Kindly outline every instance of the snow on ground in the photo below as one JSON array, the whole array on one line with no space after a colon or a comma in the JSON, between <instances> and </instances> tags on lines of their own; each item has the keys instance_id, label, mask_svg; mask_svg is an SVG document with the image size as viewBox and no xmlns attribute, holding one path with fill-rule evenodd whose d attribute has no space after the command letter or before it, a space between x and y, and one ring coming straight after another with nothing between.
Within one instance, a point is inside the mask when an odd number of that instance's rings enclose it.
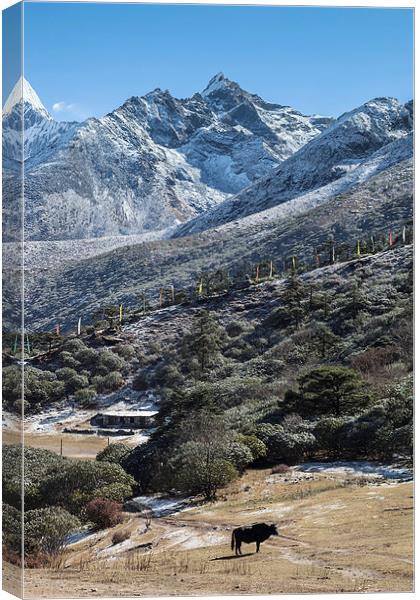
<instances>
[{"instance_id":1,"label":"snow on ground","mask_svg":"<svg viewBox=\"0 0 420 600\"><path fill-rule=\"evenodd\" d=\"M95 532L90 529L84 529L68 536L67 541L69 546L77 544L87 540L91 540L99 541L107 532Z\"/></svg>"},{"instance_id":2,"label":"snow on ground","mask_svg":"<svg viewBox=\"0 0 420 600\"><path fill-rule=\"evenodd\" d=\"M54 405L39 413L25 416L25 432L53 433L66 427L74 427L89 420L93 416L105 408L123 412L127 410L158 410L157 399L154 393L150 389L142 393L134 391L129 384L109 395L98 395L96 399L96 407L88 409L82 409L70 400ZM3 429L18 430L20 421L16 416L4 411L3 416ZM140 441L148 440L148 435L140 432L136 434Z\"/></svg>"},{"instance_id":3,"label":"snow on ground","mask_svg":"<svg viewBox=\"0 0 420 600\"><path fill-rule=\"evenodd\" d=\"M108 558L112 559L117 557L115 556L132 549L139 545L137 540L127 539L117 544L113 544L100 549L96 549L96 556L102 558Z\"/></svg>"},{"instance_id":4,"label":"snow on ground","mask_svg":"<svg viewBox=\"0 0 420 600\"><path fill-rule=\"evenodd\" d=\"M28 270L49 269L60 268L64 265L104 254L121 247L128 247L132 245L139 244L161 239L170 235L173 228L157 230L140 234L111 236L71 240L25 241L25 266ZM16 244L11 242L3 244L3 251L11 258L16 250Z\"/></svg>"},{"instance_id":5,"label":"snow on ground","mask_svg":"<svg viewBox=\"0 0 420 600\"><path fill-rule=\"evenodd\" d=\"M138 496L133 499L138 505L152 511L153 517L157 518L170 515L182 511L188 510L190 508L191 498L183 498L163 497L159 495L154 495L152 496Z\"/></svg>"},{"instance_id":6,"label":"snow on ground","mask_svg":"<svg viewBox=\"0 0 420 600\"><path fill-rule=\"evenodd\" d=\"M175 530L164 533L158 542L164 542L166 549L174 546L178 546L185 549L192 549L215 545L218 545L226 541L227 537L226 533L215 530L207 531L197 531L197 528L185 526L180 529L178 528Z\"/></svg>"},{"instance_id":7,"label":"snow on ground","mask_svg":"<svg viewBox=\"0 0 420 600\"><path fill-rule=\"evenodd\" d=\"M227 535L228 534L215 531L210 531L200 534L194 533L182 542L180 544L181 547L185 549L192 549L205 547L215 545L221 544L226 541Z\"/></svg>"},{"instance_id":8,"label":"snow on ground","mask_svg":"<svg viewBox=\"0 0 420 600\"><path fill-rule=\"evenodd\" d=\"M265 515L269 517L271 516L276 518L280 518L284 516L284 515L292 510L292 506L283 506L275 505L277 506L264 508L258 510L250 511L242 511L248 516L261 516Z\"/></svg>"},{"instance_id":9,"label":"snow on ground","mask_svg":"<svg viewBox=\"0 0 420 600\"><path fill-rule=\"evenodd\" d=\"M333 462L311 462L295 465L292 469L296 471L301 471L315 473L326 473L342 475L364 476L373 479L385 479L401 481L408 481L413 479L413 472L408 468L399 466L367 461L335 461Z\"/></svg>"}]
</instances>

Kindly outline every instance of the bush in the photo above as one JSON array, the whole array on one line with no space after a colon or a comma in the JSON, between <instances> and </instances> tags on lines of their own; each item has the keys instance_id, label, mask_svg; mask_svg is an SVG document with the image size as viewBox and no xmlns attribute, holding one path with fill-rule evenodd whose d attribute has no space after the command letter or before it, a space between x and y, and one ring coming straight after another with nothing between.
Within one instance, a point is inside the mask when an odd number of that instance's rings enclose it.
<instances>
[{"instance_id":1,"label":"bush","mask_svg":"<svg viewBox=\"0 0 420 600\"><path fill-rule=\"evenodd\" d=\"M119 372L123 370L125 366L125 361L115 353L108 350L104 350L98 354L97 362L95 368L95 372L99 375L106 375L111 372Z\"/></svg>"},{"instance_id":2,"label":"bush","mask_svg":"<svg viewBox=\"0 0 420 600\"><path fill-rule=\"evenodd\" d=\"M120 530L114 533L112 537L112 544L115 545L124 541L125 541L131 537L131 532L127 529L123 530Z\"/></svg>"},{"instance_id":3,"label":"bush","mask_svg":"<svg viewBox=\"0 0 420 600\"><path fill-rule=\"evenodd\" d=\"M249 435L239 434L237 437L237 441L247 446L251 453L254 461L255 461L266 456L267 452L267 448L263 442L254 435Z\"/></svg>"},{"instance_id":4,"label":"bush","mask_svg":"<svg viewBox=\"0 0 420 600\"><path fill-rule=\"evenodd\" d=\"M85 347L74 354L75 358L82 365L91 370L95 368L98 361L98 357L99 355L97 351L91 348Z\"/></svg>"},{"instance_id":5,"label":"bush","mask_svg":"<svg viewBox=\"0 0 420 600\"><path fill-rule=\"evenodd\" d=\"M95 387L99 393L109 393L116 390L123 385L124 381L122 376L119 372L115 371L104 376L98 375L93 378L92 382Z\"/></svg>"},{"instance_id":6,"label":"bush","mask_svg":"<svg viewBox=\"0 0 420 600\"><path fill-rule=\"evenodd\" d=\"M135 358L136 356L136 350L133 345L127 344L121 344L115 347L115 351L116 353L127 361L129 361Z\"/></svg>"},{"instance_id":7,"label":"bush","mask_svg":"<svg viewBox=\"0 0 420 600\"><path fill-rule=\"evenodd\" d=\"M81 389L86 388L89 384L88 378L81 375L74 375L67 380L66 385L66 391L71 394L72 394Z\"/></svg>"},{"instance_id":8,"label":"bush","mask_svg":"<svg viewBox=\"0 0 420 600\"><path fill-rule=\"evenodd\" d=\"M353 357L351 361L352 367L366 375L375 374L379 371L383 371L388 366L400 358L400 353L398 348L393 345L388 345L386 346L369 348L363 352Z\"/></svg>"},{"instance_id":9,"label":"bush","mask_svg":"<svg viewBox=\"0 0 420 600\"><path fill-rule=\"evenodd\" d=\"M67 539L69 535L80 527L80 521L75 517L62 508L56 506L34 510L30 510L25 513L25 523L24 527L25 543L25 552L30 553L35 553L40 552L49 555L56 555L64 549L67 543Z\"/></svg>"},{"instance_id":10,"label":"bush","mask_svg":"<svg viewBox=\"0 0 420 600\"><path fill-rule=\"evenodd\" d=\"M55 453L45 449L33 448L27 446L23 448L19 445L3 445L3 468L2 472L3 484L3 500L20 511L22 499L21 501L22 492L24 491L26 509L38 508L45 502L45 498L42 493L41 488L52 474L60 472L66 464L66 460ZM23 453L25 471L24 486L22 491L22 453Z\"/></svg>"},{"instance_id":11,"label":"bush","mask_svg":"<svg viewBox=\"0 0 420 600\"><path fill-rule=\"evenodd\" d=\"M375 445L375 449L381 458L388 459L392 459L395 454L407 456L411 458L413 454L413 442L414 438L413 433L413 426L411 423L395 429L392 426L386 425L379 429L376 434Z\"/></svg>"},{"instance_id":12,"label":"bush","mask_svg":"<svg viewBox=\"0 0 420 600\"><path fill-rule=\"evenodd\" d=\"M20 554L21 550L22 530L21 511L3 502L2 511L2 534L3 544L7 546L11 550Z\"/></svg>"},{"instance_id":13,"label":"bush","mask_svg":"<svg viewBox=\"0 0 420 600\"><path fill-rule=\"evenodd\" d=\"M73 368L68 367L64 367L55 371L56 375L58 379L66 382L67 381L73 377L77 377L77 371Z\"/></svg>"},{"instance_id":14,"label":"bush","mask_svg":"<svg viewBox=\"0 0 420 600\"><path fill-rule=\"evenodd\" d=\"M64 351L59 354L59 358L64 367L75 369L79 368L81 366L79 361L75 359L73 355L70 352Z\"/></svg>"},{"instance_id":15,"label":"bush","mask_svg":"<svg viewBox=\"0 0 420 600\"><path fill-rule=\"evenodd\" d=\"M337 457L342 453L344 444L343 435L343 428L349 417L335 417L331 416L329 417L325 417L319 420L315 426L314 433L317 441L317 445L319 449Z\"/></svg>"},{"instance_id":16,"label":"bush","mask_svg":"<svg viewBox=\"0 0 420 600\"><path fill-rule=\"evenodd\" d=\"M133 390L138 391L145 391L149 389L150 385L148 371L144 369L141 369L136 375L133 380L132 385Z\"/></svg>"},{"instance_id":17,"label":"bush","mask_svg":"<svg viewBox=\"0 0 420 600\"><path fill-rule=\"evenodd\" d=\"M129 446L123 443L113 443L108 446L98 453L96 457L96 461L104 461L119 464L121 464L122 460L128 455L131 450Z\"/></svg>"},{"instance_id":18,"label":"bush","mask_svg":"<svg viewBox=\"0 0 420 600\"><path fill-rule=\"evenodd\" d=\"M202 494L206 500L211 501L215 499L217 490L224 486L237 477L238 473L234 465L223 457L223 452L219 453L214 450L206 453L203 445L199 442L189 441L181 446L171 463L174 480L173 481L174 486L180 491L193 494Z\"/></svg>"},{"instance_id":19,"label":"bush","mask_svg":"<svg viewBox=\"0 0 420 600\"><path fill-rule=\"evenodd\" d=\"M84 405L84 404L88 405L97 395L97 390L93 387L85 387L87 388L82 388L76 391L74 397L75 395L75 399L81 404Z\"/></svg>"},{"instance_id":20,"label":"bush","mask_svg":"<svg viewBox=\"0 0 420 600\"><path fill-rule=\"evenodd\" d=\"M238 470L241 474L247 466L253 462L253 456L250 450L246 445L237 441L229 444L226 453L226 459L234 465Z\"/></svg>"},{"instance_id":21,"label":"bush","mask_svg":"<svg viewBox=\"0 0 420 600\"><path fill-rule=\"evenodd\" d=\"M290 468L288 465L284 464L278 464L271 469L271 473L274 474L283 474L288 472L289 470L290 472Z\"/></svg>"},{"instance_id":22,"label":"bush","mask_svg":"<svg viewBox=\"0 0 420 600\"><path fill-rule=\"evenodd\" d=\"M246 331L252 331L253 327L252 325L245 321L232 321L227 324L226 328L226 332L229 337L232 338L238 337Z\"/></svg>"},{"instance_id":23,"label":"bush","mask_svg":"<svg viewBox=\"0 0 420 600\"><path fill-rule=\"evenodd\" d=\"M119 465L103 461L87 461L65 460L61 469L53 473L43 484L40 490L43 498L51 504L60 504L74 514L79 514L85 505L93 499L98 497L98 490L114 484L120 484L124 490L124 497L130 496L135 485L134 479L123 470Z\"/></svg>"},{"instance_id":24,"label":"bush","mask_svg":"<svg viewBox=\"0 0 420 600\"><path fill-rule=\"evenodd\" d=\"M68 339L63 346L63 350L73 355L78 352L87 348L87 347L84 343L80 338L75 338L71 339Z\"/></svg>"},{"instance_id":25,"label":"bush","mask_svg":"<svg viewBox=\"0 0 420 600\"><path fill-rule=\"evenodd\" d=\"M105 529L114 526L122 521L121 504L104 498L95 498L88 503L85 508L84 511L85 518L94 524L99 529Z\"/></svg>"},{"instance_id":26,"label":"bush","mask_svg":"<svg viewBox=\"0 0 420 600\"><path fill-rule=\"evenodd\" d=\"M164 364L158 366L155 371L154 378L155 383L162 387L174 388L183 385L184 381L185 381L183 376L180 372L178 368L175 364Z\"/></svg>"},{"instance_id":27,"label":"bush","mask_svg":"<svg viewBox=\"0 0 420 600\"><path fill-rule=\"evenodd\" d=\"M54 372L43 370L32 367L26 367L24 372L25 398L25 406L29 411L40 409L43 405L52 403L62 399L65 395L65 386L63 382L58 380ZM14 410L19 412L21 409L21 370L15 366L7 367L3 370L3 398L9 407Z\"/></svg>"},{"instance_id":28,"label":"bush","mask_svg":"<svg viewBox=\"0 0 420 600\"><path fill-rule=\"evenodd\" d=\"M274 425L266 423L258 426L256 432L257 436L264 442L267 447L267 460L274 462L281 460L287 463L298 461L305 457L305 455L314 449L316 441L314 435L304 427L299 430L289 430L281 425Z\"/></svg>"},{"instance_id":29,"label":"bush","mask_svg":"<svg viewBox=\"0 0 420 600\"><path fill-rule=\"evenodd\" d=\"M95 490L93 494L94 496L110 500L121 503L127 499L132 496L133 491L132 486L126 483L113 483L101 487Z\"/></svg>"}]
</instances>

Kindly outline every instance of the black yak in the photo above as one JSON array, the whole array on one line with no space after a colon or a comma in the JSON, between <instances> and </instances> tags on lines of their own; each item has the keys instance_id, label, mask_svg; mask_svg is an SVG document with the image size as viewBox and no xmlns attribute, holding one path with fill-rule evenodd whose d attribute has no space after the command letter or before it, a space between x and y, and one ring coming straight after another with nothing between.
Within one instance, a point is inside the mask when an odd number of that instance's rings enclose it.
<instances>
[{"instance_id":1,"label":"black yak","mask_svg":"<svg viewBox=\"0 0 420 600\"><path fill-rule=\"evenodd\" d=\"M241 554L241 543L249 543L256 542L256 552L259 552L260 544L272 535L278 535L277 527L273 524L270 525L265 523L258 523L245 528L245 526L234 529L232 533L231 544L231 549L235 549L236 555Z\"/></svg>"}]
</instances>

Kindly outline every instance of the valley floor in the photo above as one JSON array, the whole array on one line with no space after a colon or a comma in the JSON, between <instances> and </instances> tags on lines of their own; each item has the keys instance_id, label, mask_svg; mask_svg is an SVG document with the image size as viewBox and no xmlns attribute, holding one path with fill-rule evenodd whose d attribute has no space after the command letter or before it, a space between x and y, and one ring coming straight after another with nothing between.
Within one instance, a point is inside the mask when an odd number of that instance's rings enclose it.
<instances>
[{"instance_id":1,"label":"valley floor","mask_svg":"<svg viewBox=\"0 0 420 600\"><path fill-rule=\"evenodd\" d=\"M171 516L153 519L150 529L146 528L144 519L136 514L126 514L126 521L113 529L85 537L70 546L60 567L53 569L32 569L25 572L25 598L184 595L302 593L311 592L400 592L413 590L413 487L411 482L377 482L358 476L341 473L290 472L282 475L272 475L269 470L251 471L222 491L216 503L198 506ZM230 548L230 535L233 527L258 521L275 522L281 535L262 543L260 554L255 554L255 544L243 546L244 556L236 558ZM117 529L130 530L130 539L112 546L111 538ZM6 576L11 576L8 565Z\"/></svg>"}]
</instances>

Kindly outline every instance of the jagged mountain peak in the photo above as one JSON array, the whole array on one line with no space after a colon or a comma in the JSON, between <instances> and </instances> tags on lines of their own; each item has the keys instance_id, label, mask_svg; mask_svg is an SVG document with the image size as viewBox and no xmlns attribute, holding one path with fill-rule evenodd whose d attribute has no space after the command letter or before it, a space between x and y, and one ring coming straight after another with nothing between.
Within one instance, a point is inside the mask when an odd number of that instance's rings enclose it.
<instances>
[{"instance_id":1,"label":"jagged mountain peak","mask_svg":"<svg viewBox=\"0 0 420 600\"><path fill-rule=\"evenodd\" d=\"M19 104L23 99L23 102L30 105L34 109L48 118L52 118L42 103L38 95L28 81L22 75L15 85L12 91L8 97L3 108L3 112L4 116L10 114L15 106Z\"/></svg>"},{"instance_id":2,"label":"jagged mountain peak","mask_svg":"<svg viewBox=\"0 0 420 600\"><path fill-rule=\"evenodd\" d=\"M37 109L24 103L24 149L18 132L22 124L18 112L11 112L3 142L3 154L11 171L18 169L23 155L26 161L27 195L33 208L26 216L27 232L32 239L58 239L145 232L176 225L203 213L267 174L325 129L331 123L330 119L308 117L292 109L264 102L260 97L244 90L219 72L210 81L205 95L197 93L188 98L175 98L166 88L157 88L142 96L133 96L107 115L76 124L60 123L40 112L39 99L28 93ZM77 221L72 217L75 209L80 212Z\"/></svg>"},{"instance_id":3,"label":"jagged mountain peak","mask_svg":"<svg viewBox=\"0 0 420 600\"><path fill-rule=\"evenodd\" d=\"M205 89L201 93L202 97L208 100L222 96L226 93L230 95L234 94L240 96L242 101L243 97L253 96L242 89L238 83L229 79L221 72L220 72L211 78Z\"/></svg>"},{"instance_id":4,"label":"jagged mountain peak","mask_svg":"<svg viewBox=\"0 0 420 600\"><path fill-rule=\"evenodd\" d=\"M206 87L202 92L202 96L205 97L209 95L219 89L234 82L232 82L228 79L225 76L222 72L219 72L209 80L209 82Z\"/></svg>"}]
</instances>

